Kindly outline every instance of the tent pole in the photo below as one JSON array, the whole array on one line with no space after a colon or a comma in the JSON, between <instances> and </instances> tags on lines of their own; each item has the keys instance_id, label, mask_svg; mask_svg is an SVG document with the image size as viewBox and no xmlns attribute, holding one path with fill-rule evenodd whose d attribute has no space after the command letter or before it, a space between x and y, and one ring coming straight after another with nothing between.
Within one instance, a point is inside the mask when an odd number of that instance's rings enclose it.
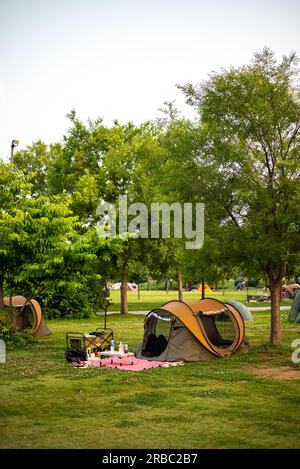
<instances>
[{"instance_id":1,"label":"tent pole","mask_svg":"<svg viewBox=\"0 0 300 469\"><path fill-rule=\"evenodd\" d=\"M104 313L105 313L104 320L104 329L106 329L107 317L107 309L105 306Z\"/></svg>"},{"instance_id":2,"label":"tent pole","mask_svg":"<svg viewBox=\"0 0 300 469\"><path fill-rule=\"evenodd\" d=\"M204 272L202 275L202 283L201 281L202 285L202 299L206 298L205 297L205 283Z\"/></svg>"}]
</instances>

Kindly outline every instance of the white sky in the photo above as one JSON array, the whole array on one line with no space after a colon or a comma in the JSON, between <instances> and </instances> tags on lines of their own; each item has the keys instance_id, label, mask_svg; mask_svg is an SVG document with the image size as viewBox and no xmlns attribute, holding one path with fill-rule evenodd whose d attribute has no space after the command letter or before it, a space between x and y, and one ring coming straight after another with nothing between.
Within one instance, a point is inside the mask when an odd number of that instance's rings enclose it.
<instances>
[{"instance_id":1,"label":"white sky","mask_svg":"<svg viewBox=\"0 0 300 469\"><path fill-rule=\"evenodd\" d=\"M159 116L158 110L165 100L176 100L178 108L188 117L192 117L192 110L185 105L181 92L175 88L175 84L196 83L206 78L211 71L232 65L237 66L250 62L254 52L261 51L264 45L271 47L279 58L294 49L300 56L300 0L294 0L63 0L0 0L0 157L5 158L9 156L11 139L19 139L21 148L40 138L48 143L60 140L68 127L68 121L65 116L74 107L81 119L102 116L108 125L116 118L122 123L131 120L136 123Z\"/></svg>"}]
</instances>

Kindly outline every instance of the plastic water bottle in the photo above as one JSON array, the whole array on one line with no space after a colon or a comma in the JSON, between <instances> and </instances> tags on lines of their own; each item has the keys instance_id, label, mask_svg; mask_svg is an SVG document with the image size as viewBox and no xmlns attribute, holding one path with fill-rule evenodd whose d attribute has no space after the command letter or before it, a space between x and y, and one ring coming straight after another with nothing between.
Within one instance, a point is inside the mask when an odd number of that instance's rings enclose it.
<instances>
[{"instance_id":1,"label":"plastic water bottle","mask_svg":"<svg viewBox=\"0 0 300 469\"><path fill-rule=\"evenodd\" d=\"M123 342L120 342L119 345L119 351L120 355L122 353L124 353L124 346Z\"/></svg>"},{"instance_id":2,"label":"plastic water bottle","mask_svg":"<svg viewBox=\"0 0 300 469\"><path fill-rule=\"evenodd\" d=\"M114 340L111 340L110 345L110 351L113 352L114 352Z\"/></svg>"},{"instance_id":3,"label":"plastic water bottle","mask_svg":"<svg viewBox=\"0 0 300 469\"><path fill-rule=\"evenodd\" d=\"M125 354L128 353L128 344L125 344L124 347L124 352Z\"/></svg>"}]
</instances>

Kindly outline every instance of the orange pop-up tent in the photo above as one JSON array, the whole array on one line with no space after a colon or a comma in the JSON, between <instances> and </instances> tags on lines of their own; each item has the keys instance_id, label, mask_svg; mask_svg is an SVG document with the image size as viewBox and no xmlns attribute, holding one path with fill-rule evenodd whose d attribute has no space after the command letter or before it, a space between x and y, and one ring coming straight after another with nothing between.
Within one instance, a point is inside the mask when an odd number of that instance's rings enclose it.
<instances>
[{"instance_id":1,"label":"orange pop-up tent","mask_svg":"<svg viewBox=\"0 0 300 469\"><path fill-rule=\"evenodd\" d=\"M228 356L238 350L244 342L245 336L245 328L243 316L235 306L210 298L183 302L179 301L170 301L159 308L151 311L145 318L143 341L136 353L137 358L145 358L149 360L168 361L176 361L180 360L193 361L216 357Z\"/></svg>"},{"instance_id":2,"label":"orange pop-up tent","mask_svg":"<svg viewBox=\"0 0 300 469\"><path fill-rule=\"evenodd\" d=\"M205 283L204 288L205 293L212 293L212 291L208 284ZM202 285L200 282L197 287L196 292L200 292L201 294L202 290Z\"/></svg>"}]
</instances>

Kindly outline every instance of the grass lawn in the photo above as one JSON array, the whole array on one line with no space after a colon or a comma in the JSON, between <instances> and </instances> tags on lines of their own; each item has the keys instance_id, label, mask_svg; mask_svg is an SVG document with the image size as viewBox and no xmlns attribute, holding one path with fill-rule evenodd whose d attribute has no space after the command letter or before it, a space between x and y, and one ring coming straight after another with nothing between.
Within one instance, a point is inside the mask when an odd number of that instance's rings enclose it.
<instances>
[{"instance_id":1,"label":"grass lawn","mask_svg":"<svg viewBox=\"0 0 300 469\"><path fill-rule=\"evenodd\" d=\"M138 293L135 291L128 291L128 303L129 311L137 311L150 310L161 305L166 302L174 299L178 300L178 292L173 290L167 294L165 291L152 291L142 290L140 293L140 301L138 298ZM212 291L212 293L207 293L205 296L220 299L221 301L232 300L240 301L246 305L247 292L246 289L242 291L230 288L232 289L225 289L225 295L223 296L222 290ZM113 290L110 295L111 305L109 309L111 311L119 311L120 307L120 290ZM191 300L201 298L201 293L184 292L183 294L184 300ZM269 306L271 303L258 303L252 302L247 305L249 306ZM249 288L249 295L258 295L258 288ZM285 299L281 303L281 305L291 305L292 300Z\"/></svg>"},{"instance_id":2,"label":"grass lawn","mask_svg":"<svg viewBox=\"0 0 300 469\"><path fill-rule=\"evenodd\" d=\"M213 359L205 362L187 363L180 367L160 368L137 373L102 369L75 369L64 360L65 331L90 331L99 325L99 318L78 321L64 320L47 321L52 333L50 337L37 340L22 350L8 351L7 365L0 364L1 417L0 422L0 448L242 448L299 448L300 400L299 388L300 366L291 364L291 340L300 337L300 326L287 323L287 312L282 312L283 332L282 347L278 350L267 347L270 317L268 312L256 312L253 323L247 323L247 333L252 347L241 351L228 359ZM117 314L109 316L108 325L114 329L116 341L125 339L133 351L143 335L143 316L131 315L123 317Z\"/></svg>"}]
</instances>

